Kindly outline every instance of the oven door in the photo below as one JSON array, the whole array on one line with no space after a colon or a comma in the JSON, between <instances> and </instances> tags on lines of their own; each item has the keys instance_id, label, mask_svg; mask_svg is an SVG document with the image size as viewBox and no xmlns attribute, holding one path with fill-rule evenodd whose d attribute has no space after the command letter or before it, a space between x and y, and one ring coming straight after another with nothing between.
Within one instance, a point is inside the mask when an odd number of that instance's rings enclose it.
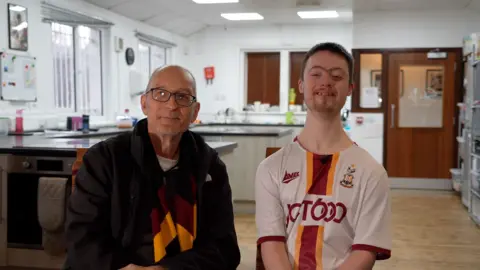
<instances>
[{"instance_id":1,"label":"oven door","mask_svg":"<svg viewBox=\"0 0 480 270\"><path fill-rule=\"evenodd\" d=\"M37 199L38 186L40 177L62 177L69 178L69 183L71 183L71 175L58 175L22 173L8 173L7 178L7 223L7 265L11 266L30 267L35 267L55 269L60 269L64 262L64 256L60 257L53 257L43 251L42 244L42 236L43 232L38 220Z\"/></svg>"}]
</instances>

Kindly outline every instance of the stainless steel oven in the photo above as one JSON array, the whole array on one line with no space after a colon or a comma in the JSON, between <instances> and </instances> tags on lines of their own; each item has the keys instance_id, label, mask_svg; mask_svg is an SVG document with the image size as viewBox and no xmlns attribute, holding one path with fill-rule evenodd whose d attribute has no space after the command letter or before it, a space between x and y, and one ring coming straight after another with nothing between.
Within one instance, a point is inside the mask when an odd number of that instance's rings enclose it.
<instances>
[{"instance_id":1,"label":"stainless steel oven","mask_svg":"<svg viewBox=\"0 0 480 270\"><path fill-rule=\"evenodd\" d=\"M39 223L37 213L37 197L39 178L51 176L68 178L71 183L72 167L75 157L53 157L37 156L11 155L0 157L0 168L4 168L1 179L2 193L2 232L0 232L0 240L7 240L6 241L5 254L6 265L13 266L32 267L55 268L59 267L63 262L63 258L53 258L47 254L42 249L42 229ZM0 262L4 255L0 254ZM5 239L2 239L2 234Z\"/></svg>"}]
</instances>

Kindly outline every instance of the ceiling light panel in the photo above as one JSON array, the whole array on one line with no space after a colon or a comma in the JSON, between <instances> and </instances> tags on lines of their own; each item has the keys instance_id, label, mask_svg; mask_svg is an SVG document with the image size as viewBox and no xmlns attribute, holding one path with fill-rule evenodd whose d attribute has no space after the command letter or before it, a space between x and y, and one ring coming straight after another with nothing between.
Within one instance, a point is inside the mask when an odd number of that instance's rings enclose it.
<instances>
[{"instance_id":1,"label":"ceiling light panel","mask_svg":"<svg viewBox=\"0 0 480 270\"><path fill-rule=\"evenodd\" d=\"M194 2L198 4L215 4L232 3L237 3L240 1L238 0L191 0Z\"/></svg>"},{"instance_id":2,"label":"ceiling light panel","mask_svg":"<svg viewBox=\"0 0 480 270\"><path fill-rule=\"evenodd\" d=\"M297 12L298 16L303 19L314 19L331 18L335 18L339 17L339 15L337 11L301 11Z\"/></svg>"},{"instance_id":3,"label":"ceiling light panel","mask_svg":"<svg viewBox=\"0 0 480 270\"><path fill-rule=\"evenodd\" d=\"M258 13L222 13L221 16L226 19L229 20L237 21L244 20L263 20L264 18L263 16Z\"/></svg>"}]
</instances>

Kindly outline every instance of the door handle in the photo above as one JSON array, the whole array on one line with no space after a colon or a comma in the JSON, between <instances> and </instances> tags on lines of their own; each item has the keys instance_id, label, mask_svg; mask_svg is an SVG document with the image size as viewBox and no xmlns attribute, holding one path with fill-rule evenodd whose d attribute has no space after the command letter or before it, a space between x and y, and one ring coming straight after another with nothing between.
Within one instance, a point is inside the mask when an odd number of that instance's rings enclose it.
<instances>
[{"instance_id":1,"label":"door handle","mask_svg":"<svg viewBox=\"0 0 480 270\"><path fill-rule=\"evenodd\" d=\"M395 118L395 104L391 104L391 123L390 128L394 128L395 126L395 122L394 124Z\"/></svg>"}]
</instances>

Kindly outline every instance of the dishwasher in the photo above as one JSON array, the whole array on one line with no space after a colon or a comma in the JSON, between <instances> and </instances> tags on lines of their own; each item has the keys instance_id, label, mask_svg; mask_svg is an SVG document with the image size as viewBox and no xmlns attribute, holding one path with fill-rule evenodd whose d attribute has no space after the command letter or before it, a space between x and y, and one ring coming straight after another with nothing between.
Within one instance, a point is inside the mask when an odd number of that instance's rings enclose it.
<instances>
[{"instance_id":1,"label":"dishwasher","mask_svg":"<svg viewBox=\"0 0 480 270\"><path fill-rule=\"evenodd\" d=\"M0 156L0 167L2 170L0 175L2 192L2 211L0 239L2 247L0 249L0 263L9 266L34 267L56 268L63 263L63 258L53 258L44 252L42 246L42 240L43 232L38 220L37 201L37 195L40 177L60 177L68 179L67 186L70 186L72 177L72 165L75 161L75 157L52 157L27 155L18 155L11 154Z\"/></svg>"}]
</instances>

